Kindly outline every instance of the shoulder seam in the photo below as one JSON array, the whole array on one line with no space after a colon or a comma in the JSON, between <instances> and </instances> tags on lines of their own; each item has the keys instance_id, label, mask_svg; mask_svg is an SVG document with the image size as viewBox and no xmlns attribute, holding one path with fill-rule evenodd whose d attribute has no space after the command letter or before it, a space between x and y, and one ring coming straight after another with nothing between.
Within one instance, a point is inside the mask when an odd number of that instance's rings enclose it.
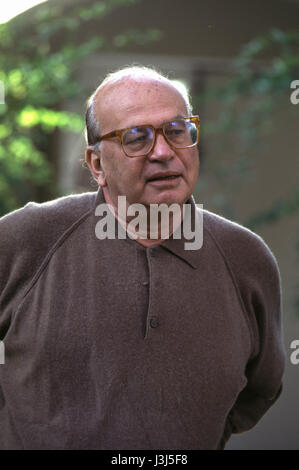
<instances>
[{"instance_id":1,"label":"shoulder seam","mask_svg":"<svg viewBox=\"0 0 299 470\"><path fill-rule=\"evenodd\" d=\"M77 227L94 211L90 209L86 212L67 229L60 236L52 246L47 253L44 258L37 270L31 279L19 303L12 314L12 322L14 316L19 309L22 305L26 297L34 286L37 281L49 262L51 258L59 246L61 246L64 242Z\"/></svg>"}]
</instances>

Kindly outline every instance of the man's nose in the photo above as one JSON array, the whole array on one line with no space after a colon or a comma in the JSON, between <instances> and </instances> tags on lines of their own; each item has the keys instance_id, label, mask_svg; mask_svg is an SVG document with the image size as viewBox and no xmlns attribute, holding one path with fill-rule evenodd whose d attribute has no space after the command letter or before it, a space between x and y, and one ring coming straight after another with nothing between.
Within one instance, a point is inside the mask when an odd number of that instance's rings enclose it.
<instances>
[{"instance_id":1,"label":"man's nose","mask_svg":"<svg viewBox=\"0 0 299 470\"><path fill-rule=\"evenodd\" d=\"M172 158L175 154L174 150L170 145L166 139L162 131L158 130L156 135L156 139L155 144L148 157L151 160L168 160Z\"/></svg>"}]
</instances>

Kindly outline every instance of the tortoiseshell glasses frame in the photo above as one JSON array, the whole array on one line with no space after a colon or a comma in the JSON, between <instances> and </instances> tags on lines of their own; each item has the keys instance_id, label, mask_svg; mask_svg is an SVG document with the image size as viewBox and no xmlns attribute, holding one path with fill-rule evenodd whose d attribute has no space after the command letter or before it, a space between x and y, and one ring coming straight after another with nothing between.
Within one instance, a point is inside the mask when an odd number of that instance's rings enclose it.
<instances>
[{"instance_id":1,"label":"tortoiseshell glasses frame","mask_svg":"<svg viewBox=\"0 0 299 470\"><path fill-rule=\"evenodd\" d=\"M180 149L193 147L197 145L199 141L199 123L200 119L197 115L193 116L175 119L164 123L159 129L149 124L137 126L116 130L108 133L99 138L97 143L94 146L104 140L118 137L121 143L122 149L126 156L131 157L145 156L151 152L155 145L156 141L157 133L161 133L172 148ZM129 138L134 140L125 140Z\"/></svg>"}]
</instances>

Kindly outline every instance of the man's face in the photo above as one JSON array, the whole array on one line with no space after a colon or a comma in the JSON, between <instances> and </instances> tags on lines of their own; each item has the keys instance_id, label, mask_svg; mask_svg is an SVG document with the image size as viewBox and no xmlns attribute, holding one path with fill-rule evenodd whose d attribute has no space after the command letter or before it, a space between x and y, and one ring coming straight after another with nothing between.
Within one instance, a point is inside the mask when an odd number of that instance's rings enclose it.
<instances>
[{"instance_id":1,"label":"man's face","mask_svg":"<svg viewBox=\"0 0 299 470\"><path fill-rule=\"evenodd\" d=\"M184 204L193 192L198 176L199 161L197 148L175 149L169 145L162 134L158 133L155 145L148 155L130 158L124 154L119 137L102 141L100 149L100 160L105 182L103 187L105 196L116 208L118 195L125 195L129 204L139 203L145 205L166 203L170 204L175 203ZM184 117L188 116L185 102L177 90L167 84L152 80L137 81L130 79L112 85L101 91L100 99L96 101L95 112L100 123L101 135L116 130L146 124L150 124L155 127L161 127L164 123L180 116ZM178 176L173 179L152 179L157 175L171 172Z\"/></svg>"}]
</instances>

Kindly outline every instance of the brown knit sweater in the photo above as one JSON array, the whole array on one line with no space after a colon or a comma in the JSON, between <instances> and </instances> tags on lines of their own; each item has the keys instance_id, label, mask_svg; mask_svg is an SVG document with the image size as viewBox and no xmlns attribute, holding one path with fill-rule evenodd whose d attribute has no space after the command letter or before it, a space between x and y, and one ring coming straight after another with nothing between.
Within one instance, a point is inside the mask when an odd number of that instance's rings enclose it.
<instances>
[{"instance_id":1,"label":"brown knit sweater","mask_svg":"<svg viewBox=\"0 0 299 470\"><path fill-rule=\"evenodd\" d=\"M99 240L95 235L95 207L105 200L101 191L65 197L43 204L30 203L0 220L0 338L5 344L5 364L0 366L0 449L222 449L232 432L242 432L253 427L280 395L285 356L281 328L281 290L278 266L273 254L261 238L245 228L208 211L203 212L203 247L195 251L184 251L184 240L170 239L155 247L145 248L133 240Z\"/></svg>"}]
</instances>

